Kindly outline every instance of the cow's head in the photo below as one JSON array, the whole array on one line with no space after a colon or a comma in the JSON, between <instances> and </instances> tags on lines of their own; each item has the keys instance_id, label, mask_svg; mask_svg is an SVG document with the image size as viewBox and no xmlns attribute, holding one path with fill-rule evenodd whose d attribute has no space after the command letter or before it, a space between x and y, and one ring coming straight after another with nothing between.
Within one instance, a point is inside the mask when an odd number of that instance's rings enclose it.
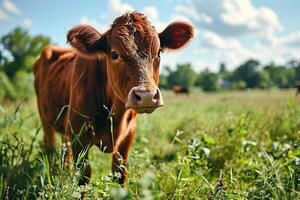
<instances>
[{"instance_id":1,"label":"cow's head","mask_svg":"<svg viewBox=\"0 0 300 200\"><path fill-rule=\"evenodd\" d=\"M92 27L87 25L78 25L71 29L68 34L67 39L71 45L82 53L91 55L97 53L106 54L108 67L107 70L109 83L116 97L125 104L126 108L131 108L135 110L139 113L151 113L158 107L163 106L163 101L161 93L158 87L159 77L160 53L168 49L173 50L178 49L185 45L193 36L193 27L187 23L179 22L171 23L162 33L157 33L155 29L146 18L143 14L136 12L131 12L118 17L107 32L103 34L100 33Z\"/></svg>"}]
</instances>

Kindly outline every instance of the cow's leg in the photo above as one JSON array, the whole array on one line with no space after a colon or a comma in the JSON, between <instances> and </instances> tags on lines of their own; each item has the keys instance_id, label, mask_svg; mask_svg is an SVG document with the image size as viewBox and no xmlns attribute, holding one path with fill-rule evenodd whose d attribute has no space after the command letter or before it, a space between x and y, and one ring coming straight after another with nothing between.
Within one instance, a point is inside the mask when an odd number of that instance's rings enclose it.
<instances>
[{"instance_id":1,"label":"cow's leg","mask_svg":"<svg viewBox=\"0 0 300 200\"><path fill-rule=\"evenodd\" d=\"M124 138L120 143L116 145L114 153L113 152L112 169L113 173L120 173L120 177L118 179L119 184L120 184L123 186L125 186L126 173L126 166L129 150L131 145L134 138L135 132L135 127L128 127L126 131L126 134Z\"/></svg>"},{"instance_id":2,"label":"cow's leg","mask_svg":"<svg viewBox=\"0 0 300 200\"><path fill-rule=\"evenodd\" d=\"M48 123L42 122L42 126L44 131L44 139L43 137L45 146L47 152L53 152L55 149L55 142L56 144L55 137L55 133L53 129Z\"/></svg>"}]
</instances>

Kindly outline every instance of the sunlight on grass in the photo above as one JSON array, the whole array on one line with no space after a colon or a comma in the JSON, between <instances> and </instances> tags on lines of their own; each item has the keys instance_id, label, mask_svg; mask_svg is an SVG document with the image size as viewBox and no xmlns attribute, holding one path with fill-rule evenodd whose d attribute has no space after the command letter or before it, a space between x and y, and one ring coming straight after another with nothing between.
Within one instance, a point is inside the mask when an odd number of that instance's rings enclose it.
<instances>
[{"instance_id":1,"label":"sunlight on grass","mask_svg":"<svg viewBox=\"0 0 300 200\"><path fill-rule=\"evenodd\" d=\"M13 199L80 199L82 191L86 193L86 199L197 199L263 199L300 199L300 143L299 139L300 129L300 106L294 103L293 90L282 90L258 91L227 92L208 94L193 92L189 95L175 95L168 91L164 91L165 105L150 115L143 114L138 117L138 127L135 140L129 155L127 189L122 189L114 181L111 172L111 155L102 153L96 146L90 149L89 156L92 169L92 177L89 185L78 187L77 182L80 176L81 169L75 167L74 171L70 172L63 168L61 158L64 145L60 142L57 143L57 150L52 161L48 160L44 152L42 139L43 135L36 110L35 100L24 102L19 106L15 104L3 105L0 111L0 176L1 182L0 186L1 196ZM53 171L51 165L55 166Z\"/></svg>"}]
</instances>

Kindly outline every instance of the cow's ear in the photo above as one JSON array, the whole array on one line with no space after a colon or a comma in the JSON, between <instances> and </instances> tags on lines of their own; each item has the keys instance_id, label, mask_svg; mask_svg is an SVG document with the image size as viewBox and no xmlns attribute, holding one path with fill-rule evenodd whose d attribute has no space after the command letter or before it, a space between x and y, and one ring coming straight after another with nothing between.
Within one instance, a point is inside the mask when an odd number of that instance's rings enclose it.
<instances>
[{"instance_id":1,"label":"cow's ear","mask_svg":"<svg viewBox=\"0 0 300 200\"><path fill-rule=\"evenodd\" d=\"M167 27L164 31L159 34L160 42L162 50L163 49L178 49L184 46L194 35L194 30L193 26L187 23L183 22L174 22L167 26Z\"/></svg>"},{"instance_id":2,"label":"cow's ear","mask_svg":"<svg viewBox=\"0 0 300 200\"><path fill-rule=\"evenodd\" d=\"M86 25L77 25L68 31L67 38L67 42L73 47L83 53L89 53L104 52L106 48L106 38L104 33L104 35L100 34L97 30L90 26Z\"/></svg>"}]
</instances>

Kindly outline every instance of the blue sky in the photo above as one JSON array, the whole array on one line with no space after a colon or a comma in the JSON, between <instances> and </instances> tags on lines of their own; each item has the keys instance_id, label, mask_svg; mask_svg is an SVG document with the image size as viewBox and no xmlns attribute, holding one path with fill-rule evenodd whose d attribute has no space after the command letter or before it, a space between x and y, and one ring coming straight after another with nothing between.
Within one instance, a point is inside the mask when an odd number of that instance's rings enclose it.
<instances>
[{"instance_id":1,"label":"blue sky","mask_svg":"<svg viewBox=\"0 0 300 200\"><path fill-rule=\"evenodd\" d=\"M174 0L92 0L86 1L82 0L0 0L0 35L5 34L17 26L25 27L31 34L43 34L51 37L54 43L66 47L66 32L73 26L80 23L86 23L96 27L101 32L105 31L115 18L127 11L138 10L146 14L155 27L160 31L172 21L176 20L187 21L193 24L196 29L196 36L188 47L178 52L165 52L162 58L162 65L169 65L174 67L176 63L183 63L190 62L197 71L207 68L217 70L220 62L226 63L228 68L232 69L245 60L251 58L259 59L263 64L273 61L283 63L291 59L300 59L300 26L298 22L300 18L300 1L294 0Z\"/></svg>"}]
</instances>

